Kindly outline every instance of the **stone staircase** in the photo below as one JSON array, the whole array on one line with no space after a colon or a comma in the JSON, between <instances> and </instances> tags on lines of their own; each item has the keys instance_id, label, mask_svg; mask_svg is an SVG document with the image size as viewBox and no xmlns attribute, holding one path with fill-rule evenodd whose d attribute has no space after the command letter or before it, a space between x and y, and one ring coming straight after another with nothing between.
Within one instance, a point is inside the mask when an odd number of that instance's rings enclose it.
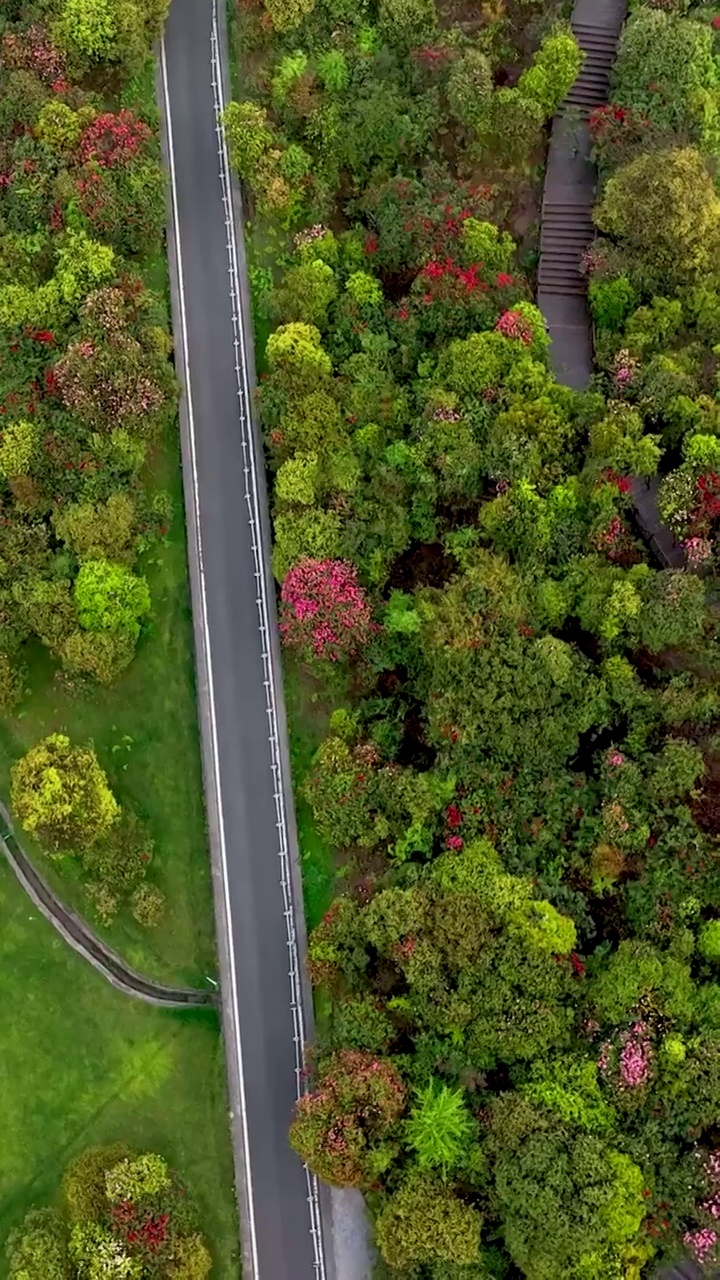
<instances>
[{"instance_id":1,"label":"stone staircase","mask_svg":"<svg viewBox=\"0 0 720 1280\"><path fill-rule=\"evenodd\" d=\"M553 123L548 159L541 222L540 255L538 274L538 305L544 313L553 342L551 356L557 377L575 387L585 386L592 373L592 340L586 304L586 280L581 269L582 255L593 242L595 232L592 214L595 201L596 174L589 157L591 144L586 120L592 110L607 103L609 79L626 10L626 0L576 0L571 25L585 56L581 72Z\"/></svg>"}]
</instances>

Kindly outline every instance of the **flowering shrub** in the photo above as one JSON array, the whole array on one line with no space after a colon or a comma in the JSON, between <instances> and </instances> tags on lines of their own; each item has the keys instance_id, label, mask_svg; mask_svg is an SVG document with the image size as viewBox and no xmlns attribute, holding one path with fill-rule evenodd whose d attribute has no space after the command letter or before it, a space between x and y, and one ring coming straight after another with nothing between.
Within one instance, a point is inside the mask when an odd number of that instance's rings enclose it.
<instances>
[{"instance_id":1,"label":"flowering shrub","mask_svg":"<svg viewBox=\"0 0 720 1280\"><path fill-rule=\"evenodd\" d=\"M345 561L305 559L289 570L283 582L281 598L280 632L285 643L306 658L313 657L335 662L358 652L368 640L372 630L370 607L358 582L356 569Z\"/></svg>"},{"instance_id":2,"label":"flowering shrub","mask_svg":"<svg viewBox=\"0 0 720 1280\"><path fill-rule=\"evenodd\" d=\"M630 161L650 139L651 125L650 119L642 113L630 107L623 107L612 103L592 110L588 118L588 125L593 145L594 156L601 165L613 168Z\"/></svg>"},{"instance_id":3,"label":"flowering shrub","mask_svg":"<svg viewBox=\"0 0 720 1280\"><path fill-rule=\"evenodd\" d=\"M117 113L107 112L99 115L86 127L79 139L78 150L81 164L92 160L104 169L128 164L140 154L152 136L149 127L131 111L125 109Z\"/></svg>"},{"instance_id":4,"label":"flowering shrub","mask_svg":"<svg viewBox=\"0 0 720 1280\"><path fill-rule=\"evenodd\" d=\"M39 23L33 23L24 30L7 32L2 38L2 63L9 68L32 72L58 92L64 87L65 59L64 54L53 45L44 26Z\"/></svg>"},{"instance_id":5,"label":"flowering shrub","mask_svg":"<svg viewBox=\"0 0 720 1280\"><path fill-rule=\"evenodd\" d=\"M390 1061L360 1051L344 1050L331 1057L320 1068L315 1088L299 1100L290 1132L290 1144L320 1177L336 1186L360 1186L372 1181L375 1170L380 1171L390 1136L405 1107L405 1089L400 1076Z\"/></svg>"}]
</instances>

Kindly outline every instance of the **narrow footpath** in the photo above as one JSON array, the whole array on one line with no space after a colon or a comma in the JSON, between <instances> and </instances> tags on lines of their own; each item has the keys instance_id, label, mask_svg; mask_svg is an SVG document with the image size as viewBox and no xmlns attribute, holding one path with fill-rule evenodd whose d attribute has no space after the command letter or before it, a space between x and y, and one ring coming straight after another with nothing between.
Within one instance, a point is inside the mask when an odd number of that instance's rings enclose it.
<instances>
[{"instance_id":1,"label":"narrow footpath","mask_svg":"<svg viewBox=\"0 0 720 1280\"><path fill-rule=\"evenodd\" d=\"M593 373L592 329L586 300L586 281L581 272L582 254L591 246L595 233L592 215L596 190L596 170L590 158L591 143L586 119L592 110L607 103L609 78L627 8L626 0L576 0L570 25L586 57L579 76L553 122L543 197L537 301L547 323L552 342L550 358L557 379L576 390L586 387Z\"/></svg>"},{"instance_id":2,"label":"narrow footpath","mask_svg":"<svg viewBox=\"0 0 720 1280\"><path fill-rule=\"evenodd\" d=\"M67 944L98 972L107 981L119 991L159 1007L178 1009L213 1005L215 1001L214 993L205 990L177 988L149 980L130 968L121 957L99 938L86 922L62 901L39 871L18 842L7 808L0 801L0 849L20 884L36 908L51 924Z\"/></svg>"},{"instance_id":3,"label":"narrow footpath","mask_svg":"<svg viewBox=\"0 0 720 1280\"><path fill-rule=\"evenodd\" d=\"M591 141L587 122L590 112L608 102L609 78L627 11L627 0L576 0L570 24L585 56L581 72L553 122L549 148L542 209L537 304L545 318L551 341L550 362L558 381L579 391L589 386L594 367L593 330L587 303L587 278L582 271L582 256L595 239L593 211L596 199L596 169L590 157ZM686 555L667 526L662 523L658 506L658 478L633 478L633 501L636 527L662 568L683 568Z\"/></svg>"}]
</instances>

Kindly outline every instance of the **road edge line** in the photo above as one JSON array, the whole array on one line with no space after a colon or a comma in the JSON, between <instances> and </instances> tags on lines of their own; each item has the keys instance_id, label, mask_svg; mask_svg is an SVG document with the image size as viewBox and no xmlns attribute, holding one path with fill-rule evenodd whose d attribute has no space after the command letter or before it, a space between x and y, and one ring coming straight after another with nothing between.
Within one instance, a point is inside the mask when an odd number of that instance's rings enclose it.
<instances>
[{"instance_id":1,"label":"road edge line","mask_svg":"<svg viewBox=\"0 0 720 1280\"><path fill-rule=\"evenodd\" d=\"M189 365L183 320L181 266L178 256L179 234L175 206L174 164L166 105L164 35L155 49L155 91L160 120L160 140L165 178L166 226L165 247L169 276L173 347L177 377L181 387L178 415L179 419L188 572L192 608L198 724L200 733L203 787L210 854L214 903L215 930L220 976L220 1004L230 1109L230 1128L234 1160L236 1202L239 1215L242 1272L245 1280L259 1280L252 1187L239 1028L239 1005L228 1000L227 991L235 988L233 951L226 887L226 876L219 780L214 746L211 661L201 619L206 607L201 568L201 538L193 484L194 472L192 428L188 409Z\"/></svg>"}]
</instances>

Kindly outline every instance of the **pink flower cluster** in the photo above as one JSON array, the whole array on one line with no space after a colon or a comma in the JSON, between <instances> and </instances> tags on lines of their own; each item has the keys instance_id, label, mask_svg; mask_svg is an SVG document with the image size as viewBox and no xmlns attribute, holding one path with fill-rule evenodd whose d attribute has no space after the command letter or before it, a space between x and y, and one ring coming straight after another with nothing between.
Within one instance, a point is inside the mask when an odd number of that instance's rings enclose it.
<instances>
[{"instance_id":1,"label":"pink flower cluster","mask_svg":"<svg viewBox=\"0 0 720 1280\"><path fill-rule=\"evenodd\" d=\"M356 652L368 639L372 629L371 611L363 590L358 583L356 567L342 560L318 560L307 558L288 571L282 586L280 631L283 641L296 651L335 662Z\"/></svg>"},{"instance_id":2,"label":"pink flower cluster","mask_svg":"<svg viewBox=\"0 0 720 1280\"><path fill-rule=\"evenodd\" d=\"M509 310L502 313L494 328L508 338L518 339L526 345L531 345L533 338L532 327L525 317L518 311Z\"/></svg>"},{"instance_id":3,"label":"pink flower cluster","mask_svg":"<svg viewBox=\"0 0 720 1280\"><path fill-rule=\"evenodd\" d=\"M695 568L700 567L712 558L713 551L712 542L708 539L700 537L690 537L683 542L683 547L686 553L688 563L690 567Z\"/></svg>"},{"instance_id":4,"label":"pink flower cluster","mask_svg":"<svg viewBox=\"0 0 720 1280\"><path fill-rule=\"evenodd\" d=\"M626 1086L633 1088L638 1087L646 1083L649 1075L652 1053L649 1043L640 1035L633 1035L628 1038L621 1052L619 1062L621 1082Z\"/></svg>"},{"instance_id":5,"label":"pink flower cluster","mask_svg":"<svg viewBox=\"0 0 720 1280\"><path fill-rule=\"evenodd\" d=\"M627 349L622 349L616 355L613 369L615 388L620 391L631 385L635 378L638 368L639 361L633 357Z\"/></svg>"},{"instance_id":6,"label":"pink flower cluster","mask_svg":"<svg viewBox=\"0 0 720 1280\"><path fill-rule=\"evenodd\" d=\"M683 1235L683 1242L694 1256L699 1264L702 1265L709 1260L715 1249L719 1238L717 1232L709 1228L704 1228L687 1232Z\"/></svg>"},{"instance_id":7,"label":"pink flower cluster","mask_svg":"<svg viewBox=\"0 0 720 1280\"><path fill-rule=\"evenodd\" d=\"M621 752L617 751L610 751L606 758L607 764L611 767L618 767L624 764L625 758Z\"/></svg>"}]
</instances>

